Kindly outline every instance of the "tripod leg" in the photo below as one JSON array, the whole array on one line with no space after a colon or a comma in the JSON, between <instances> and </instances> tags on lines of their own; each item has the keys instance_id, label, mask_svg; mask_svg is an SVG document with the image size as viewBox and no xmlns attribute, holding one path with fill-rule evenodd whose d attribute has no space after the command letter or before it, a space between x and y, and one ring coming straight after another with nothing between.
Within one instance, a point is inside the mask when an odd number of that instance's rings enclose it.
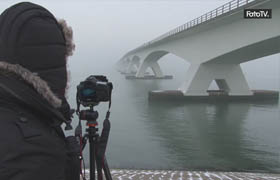
<instances>
[{"instance_id":1,"label":"tripod leg","mask_svg":"<svg viewBox=\"0 0 280 180\"><path fill-rule=\"evenodd\" d=\"M98 180L103 180L102 167L102 157L99 157L97 154L98 150L96 148L96 162L97 170Z\"/></svg>"},{"instance_id":2,"label":"tripod leg","mask_svg":"<svg viewBox=\"0 0 280 180\"><path fill-rule=\"evenodd\" d=\"M104 154L104 157L103 168L106 179L107 180L112 180L112 178L108 164L106 158Z\"/></svg>"},{"instance_id":3,"label":"tripod leg","mask_svg":"<svg viewBox=\"0 0 280 180\"><path fill-rule=\"evenodd\" d=\"M103 180L102 167L99 168L97 164L97 168L98 180Z\"/></svg>"},{"instance_id":4,"label":"tripod leg","mask_svg":"<svg viewBox=\"0 0 280 180\"><path fill-rule=\"evenodd\" d=\"M95 180L95 161L96 163L95 156L96 152L95 149L96 151L95 147L96 147L94 140L93 142L93 137L90 137L89 141L90 143L89 142L90 146L90 180Z\"/></svg>"}]
</instances>

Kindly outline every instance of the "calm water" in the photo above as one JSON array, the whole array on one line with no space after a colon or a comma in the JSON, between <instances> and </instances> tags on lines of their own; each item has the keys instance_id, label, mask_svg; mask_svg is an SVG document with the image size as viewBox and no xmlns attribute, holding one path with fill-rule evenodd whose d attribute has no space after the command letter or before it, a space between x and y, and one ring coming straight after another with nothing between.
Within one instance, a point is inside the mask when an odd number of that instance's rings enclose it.
<instances>
[{"instance_id":1,"label":"calm water","mask_svg":"<svg viewBox=\"0 0 280 180\"><path fill-rule=\"evenodd\" d=\"M106 74L114 84L114 88L111 121L112 125L107 155L109 165L114 168L168 169L181 169L239 171L280 172L280 128L279 102L259 103L223 103L209 104L195 103L191 104L174 102L164 103L148 102L148 91L160 89L174 89L179 80L175 78L174 80L125 80L124 76L112 70L112 73ZM97 107L100 115L98 121L102 124L107 107L107 104L102 104ZM75 106L74 100L75 85L70 90L70 103ZM86 77L76 76L72 76L73 84L78 84L78 82ZM77 120L73 122L76 124Z\"/></svg>"}]
</instances>

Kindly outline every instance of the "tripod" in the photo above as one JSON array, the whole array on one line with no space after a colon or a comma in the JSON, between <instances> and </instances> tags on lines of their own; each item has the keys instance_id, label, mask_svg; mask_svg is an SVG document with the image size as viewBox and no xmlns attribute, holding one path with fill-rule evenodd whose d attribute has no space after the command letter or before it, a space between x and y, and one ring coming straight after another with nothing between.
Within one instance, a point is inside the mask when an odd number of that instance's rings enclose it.
<instances>
[{"instance_id":1,"label":"tripod","mask_svg":"<svg viewBox=\"0 0 280 180\"><path fill-rule=\"evenodd\" d=\"M109 135L110 127L110 123L109 119L110 113L109 111L107 112L106 117L103 123L103 129L100 137L99 135L97 126L98 126L97 120L98 116L98 112L94 110L92 105L89 110L83 110L79 112L79 116L80 122L79 120L80 123L82 119L87 121L87 126L85 135L82 138L81 146L83 150L86 145L88 139L89 140L90 170L90 180L95 180L96 176L95 169L97 169L97 174L98 180L103 180L103 176L102 169L103 169L106 180L112 180L112 179L108 165L106 160L105 153ZM81 138L81 133L80 136Z\"/></svg>"}]
</instances>

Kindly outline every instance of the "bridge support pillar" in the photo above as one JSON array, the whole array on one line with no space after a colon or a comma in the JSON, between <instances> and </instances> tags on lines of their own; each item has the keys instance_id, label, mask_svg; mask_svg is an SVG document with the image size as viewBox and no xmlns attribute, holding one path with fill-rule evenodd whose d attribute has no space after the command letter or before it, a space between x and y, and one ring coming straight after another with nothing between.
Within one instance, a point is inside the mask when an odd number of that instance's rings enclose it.
<instances>
[{"instance_id":1,"label":"bridge support pillar","mask_svg":"<svg viewBox=\"0 0 280 180\"><path fill-rule=\"evenodd\" d=\"M130 73L132 66L132 65L131 61L130 61L127 66L125 72L126 73Z\"/></svg>"},{"instance_id":2,"label":"bridge support pillar","mask_svg":"<svg viewBox=\"0 0 280 180\"><path fill-rule=\"evenodd\" d=\"M138 64L136 62L132 61L131 60L127 66L126 71L125 69L125 73L129 74L134 73L136 73L138 68L137 69Z\"/></svg>"},{"instance_id":3,"label":"bridge support pillar","mask_svg":"<svg viewBox=\"0 0 280 180\"><path fill-rule=\"evenodd\" d=\"M156 77L163 77L163 74L161 69L158 63L156 62L154 63L150 66L152 70Z\"/></svg>"},{"instance_id":4,"label":"bridge support pillar","mask_svg":"<svg viewBox=\"0 0 280 180\"><path fill-rule=\"evenodd\" d=\"M207 91L212 81L215 80L219 88L224 91L233 96L243 96L254 95L250 90L247 82L241 68L239 64L192 64L189 69L187 73L187 79L182 85L179 89L183 92L185 96L206 96L208 95Z\"/></svg>"},{"instance_id":5,"label":"bridge support pillar","mask_svg":"<svg viewBox=\"0 0 280 180\"><path fill-rule=\"evenodd\" d=\"M155 77L163 77L163 74L161 69L158 63L159 62L150 62L148 63L144 61L143 63L138 70L137 74L136 72L136 77L144 77L145 74L148 68L149 67L150 67L155 75Z\"/></svg>"}]
</instances>

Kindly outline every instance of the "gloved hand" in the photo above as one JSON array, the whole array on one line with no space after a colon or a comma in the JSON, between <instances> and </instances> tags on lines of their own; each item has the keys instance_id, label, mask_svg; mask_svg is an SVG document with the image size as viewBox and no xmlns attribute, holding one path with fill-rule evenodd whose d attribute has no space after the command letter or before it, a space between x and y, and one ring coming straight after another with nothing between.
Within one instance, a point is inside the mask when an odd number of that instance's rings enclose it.
<instances>
[{"instance_id":1,"label":"gloved hand","mask_svg":"<svg viewBox=\"0 0 280 180\"><path fill-rule=\"evenodd\" d=\"M66 137L66 138L67 154L70 155L79 155L80 151L80 145L75 136L70 136Z\"/></svg>"},{"instance_id":2,"label":"gloved hand","mask_svg":"<svg viewBox=\"0 0 280 180\"><path fill-rule=\"evenodd\" d=\"M67 163L65 173L65 179L68 180L79 180L80 178L80 161L79 159L80 147L78 142L74 136L70 136L66 137L67 158Z\"/></svg>"}]
</instances>

